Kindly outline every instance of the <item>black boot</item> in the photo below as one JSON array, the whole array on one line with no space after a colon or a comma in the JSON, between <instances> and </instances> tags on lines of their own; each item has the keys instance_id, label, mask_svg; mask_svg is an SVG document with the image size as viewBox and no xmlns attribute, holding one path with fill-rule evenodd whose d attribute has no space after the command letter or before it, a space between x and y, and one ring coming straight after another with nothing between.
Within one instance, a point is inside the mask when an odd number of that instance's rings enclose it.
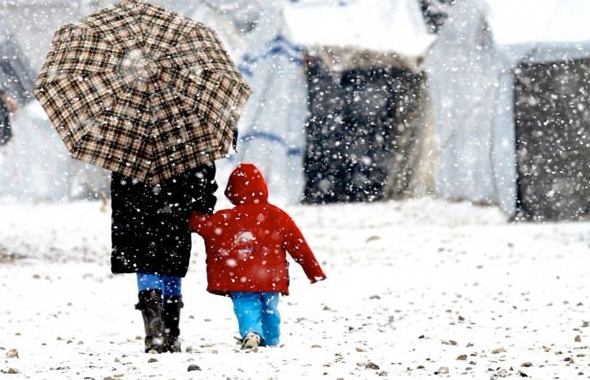
<instances>
[{"instance_id":1,"label":"black boot","mask_svg":"<svg viewBox=\"0 0 590 380\"><path fill-rule=\"evenodd\" d=\"M165 352L164 335L164 327L162 305L162 294L160 290L155 289L151 290L144 290L139 293L139 302L135 307L142 312L145 330L145 352L156 353L160 353Z\"/></svg>"},{"instance_id":2,"label":"black boot","mask_svg":"<svg viewBox=\"0 0 590 380\"><path fill-rule=\"evenodd\" d=\"M184 306L181 296L171 296L166 298L164 305L163 320L164 318L165 346L166 350L172 353L177 352L181 352L181 344L179 339L180 331L179 327L180 315L180 309Z\"/></svg>"}]
</instances>

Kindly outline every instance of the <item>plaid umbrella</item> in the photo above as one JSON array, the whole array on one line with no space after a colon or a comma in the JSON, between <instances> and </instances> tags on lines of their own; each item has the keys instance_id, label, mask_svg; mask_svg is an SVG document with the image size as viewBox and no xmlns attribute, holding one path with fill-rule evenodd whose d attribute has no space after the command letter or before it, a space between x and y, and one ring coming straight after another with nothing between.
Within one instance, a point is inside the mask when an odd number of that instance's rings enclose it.
<instances>
[{"instance_id":1,"label":"plaid umbrella","mask_svg":"<svg viewBox=\"0 0 590 380\"><path fill-rule=\"evenodd\" d=\"M74 23L65 25L57 30L33 91L71 154L74 158L153 184L203 164L226 156L230 149L239 115L251 91L214 31L202 24L168 10L137 0L125 0L118 4L101 10Z\"/></svg>"}]
</instances>

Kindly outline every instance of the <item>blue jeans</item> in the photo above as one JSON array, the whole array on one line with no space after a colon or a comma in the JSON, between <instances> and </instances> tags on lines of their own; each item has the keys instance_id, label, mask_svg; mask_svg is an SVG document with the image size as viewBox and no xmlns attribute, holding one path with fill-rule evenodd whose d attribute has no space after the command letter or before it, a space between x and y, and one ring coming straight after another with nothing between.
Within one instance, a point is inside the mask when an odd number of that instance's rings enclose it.
<instances>
[{"instance_id":1,"label":"blue jeans","mask_svg":"<svg viewBox=\"0 0 590 380\"><path fill-rule=\"evenodd\" d=\"M181 278L173 276L166 276L154 274L137 273L137 277L138 291L156 289L161 290L164 300L171 296L181 296Z\"/></svg>"},{"instance_id":2,"label":"blue jeans","mask_svg":"<svg viewBox=\"0 0 590 380\"><path fill-rule=\"evenodd\" d=\"M250 332L257 333L261 338L261 345L271 346L275 346L279 344L280 336L280 315L278 309L278 305L280 294L273 292L261 293L263 292L234 292L230 294L233 304L235 313L238 321L240 334L243 339Z\"/></svg>"}]
</instances>

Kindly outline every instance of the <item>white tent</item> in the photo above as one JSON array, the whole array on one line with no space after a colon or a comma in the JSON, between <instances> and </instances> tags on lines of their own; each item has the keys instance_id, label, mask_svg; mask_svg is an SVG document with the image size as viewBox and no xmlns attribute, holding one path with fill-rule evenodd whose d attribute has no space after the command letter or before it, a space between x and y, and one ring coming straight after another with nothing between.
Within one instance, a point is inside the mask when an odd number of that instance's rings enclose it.
<instances>
[{"instance_id":1,"label":"white tent","mask_svg":"<svg viewBox=\"0 0 590 380\"><path fill-rule=\"evenodd\" d=\"M4 146L0 147L0 197L25 200L34 202L97 198L106 200L110 183L109 172L92 165L85 164L71 157L49 121L45 113L37 101L32 101L16 113L13 122L14 137Z\"/></svg>"},{"instance_id":2,"label":"white tent","mask_svg":"<svg viewBox=\"0 0 590 380\"><path fill-rule=\"evenodd\" d=\"M425 62L429 78L435 116L438 160L436 175L436 193L445 198L497 203L508 215L516 213L517 183L514 94L515 71L520 63L558 62L590 57L590 24L586 18L590 13L590 2L583 0L488 0L463 0L452 7L447 21Z\"/></svg>"},{"instance_id":3,"label":"white tent","mask_svg":"<svg viewBox=\"0 0 590 380\"><path fill-rule=\"evenodd\" d=\"M307 116L307 88L302 69L302 51L298 46L294 45L285 30L285 24L281 11L284 1L272 2L257 0L216 1L210 0L203 4L192 17L216 29L253 90L253 94L246 105L238 126L239 136L237 151L229 156L229 160L218 162L219 180L221 186L232 168L237 162L246 161L255 163L261 170L269 185L270 196L275 202L294 203L301 199L304 180L302 156L305 142L304 127Z\"/></svg>"},{"instance_id":4,"label":"white tent","mask_svg":"<svg viewBox=\"0 0 590 380\"><path fill-rule=\"evenodd\" d=\"M378 200L389 197L396 198L424 194L432 187L428 168L427 147L429 104L424 89L423 70L420 64L435 38L428 32L417 1L413 0L312 1L291 2L283 10L289 32L295 42L305 48L307 56L306 72L310 86L309 104L311 115L307 128L308 144L305 160L306 181L305 202L314 203Z\"/></svg>"}]
</instances>

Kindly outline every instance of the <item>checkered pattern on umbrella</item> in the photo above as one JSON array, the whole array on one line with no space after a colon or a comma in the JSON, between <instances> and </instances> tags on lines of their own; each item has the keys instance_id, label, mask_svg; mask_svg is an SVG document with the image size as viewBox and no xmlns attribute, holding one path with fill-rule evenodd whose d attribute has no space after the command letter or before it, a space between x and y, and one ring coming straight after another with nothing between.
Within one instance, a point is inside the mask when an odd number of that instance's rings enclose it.
<instances>
[{"instance_id":1,"label":"checkered pattern on umbrella","mask_svg":"<svg viewBox=\"0 0 590 380\"><path fill-rule=\"evenodd\" d=\"M200 165L226 156L229 151L240 113L251 91L214 31L202 24L168 10L137 0L126 0L119 4L101 10L74 23L65 25L57 30L33 91L73 157L145 182L154 184Z\"/></svg>"}]
</instances>

